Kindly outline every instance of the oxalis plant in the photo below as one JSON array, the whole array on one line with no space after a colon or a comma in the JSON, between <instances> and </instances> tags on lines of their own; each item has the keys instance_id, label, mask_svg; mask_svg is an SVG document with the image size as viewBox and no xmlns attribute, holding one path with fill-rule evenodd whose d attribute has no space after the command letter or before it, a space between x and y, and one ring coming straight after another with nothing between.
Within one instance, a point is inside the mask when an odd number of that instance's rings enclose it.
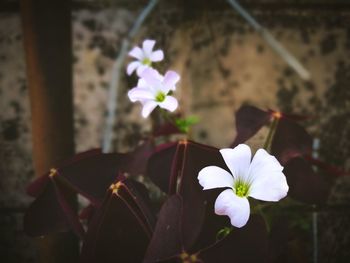
<instances>
[{"instance_id":1,"label":"oxalis plant","mask_svg":"<svg viewBox=\"0 0 350 263\"><path fill-rule=\"evenodd\" d=\"M162 74L152 67L154 63L164 60L163 50L154 50L155 40L145 40L141 47L135 47L128 53L134 60L127 67L127 75L138 74L138 84L128 92L129 99L142 105L141 115L147 119L153 111L158 111L164 120L132 151L127 153L103 153L99 150L93 150L78 154L58 167L52 169L28 186L28 193L35 198L24 217L24 227L27 234L34 237L73 230L82 242L79 262L180 262L184 263L205 262L287 262L291 224L303 225L303 211L315 211L324 205L334 177L346 174L339 169L312 158L312 138L299 123L307 117L270 110L262 110L252 106L242 106L236 113L236 138L223 150L186 139L170 140L171 135L181 134L184 139L198 119L192 116L186 117L177 115L178 102L175 95L180 79L179 74L171 70ZM254 154L245 142L259 131L264 126L269 126L269 131L264 144ZM89 205L76 211L69 201L73 191L89 200ZM154 184L163 195L152 195ZM134 180L142 175L146 184Z\"/></svg>"}]
</instances>

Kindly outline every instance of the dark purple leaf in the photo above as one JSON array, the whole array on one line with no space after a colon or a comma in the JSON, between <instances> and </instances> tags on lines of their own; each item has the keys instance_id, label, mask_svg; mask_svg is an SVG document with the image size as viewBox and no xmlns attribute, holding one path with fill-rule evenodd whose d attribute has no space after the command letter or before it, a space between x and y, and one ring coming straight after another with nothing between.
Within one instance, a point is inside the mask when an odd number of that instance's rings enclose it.
<instances>
[{"instance_id":1,"label":"dark purple leaf","mask_svg":"<svg viewBox=\"0 0 350 263\"><path fill-rule=\"evenodd\" d=\"M289 195L297 200L311 204L321 204L325 202L327 198L329 191L330 187L330 183L326 181L324 177L314 172L310 164L306 162L304 158L298 157L290 160L285 166L283 171L286 176L289 187Z\"/></svg>"},{"instance_id":2,"label":"dark purple leaf","mask_svg":"<svg viewBox=\"0 0 350 263\"><path fill-rule=\"evenodd\" d=\"M177 180L180 180L179 194L183 199L182 233L185 250L193 248L195 243L199 236L201 236L201 245L207 245L214 242L216 232L219 228L217 224L223 222L213 213L213 202L216 199L212 198L210 202L207 198L209 196L203 190L197 179L199 171L205 167L213 165L221 167L228 170L218 149L204 145L189 141L182 141L183 151L181 154L182 160L177 164L177 168L174 172L179 175ZM211 223L203 225L207 220ZM214 231L215 233L211 237L211 235ZM211 220L213 216L215 219Z\"/></svg>"},{"instance_id":3,"label":"dark purple leaf","mask_svg":"<svg viewBox=\"0 0 350 263\"><path fill-rule=\"evenodd\" d=\"M177 195L173 195L164 203L159 214L156 226L151 240L149 245L143 262L146 263L157 262L165 260L175 256L182 252L182 245L180 231L180 224L182 209L182 202L181 198Z\"/></svg>"},{"instance_id":4,"label":"dark purple leaf","mask_svg":"<svg viewBox=\"0 0 350 263\"><path fill-rule=\"evenodd\" d=\"M274 263L283 262L288 262L288 258L287 254L288 248L288 234L289 236L288 218L284 216L279 216L274 218L273 222L271 223L271 227L269 237L269 258L271 262L276 262Z\"/></svg>"},{"instance_id":5,"label":"dark purple leaf","mask_svg":"<svg viewBox=\"0 0 350 263\"><path fill-rule=\"evenodd\" d=\"M38 197L42 192L45 188L46 184L48 183L49 179L48 174L49 176L49 172L47 173L37 178L37 179L30 183L26 190L27 194L33 197Z\"/></svg>"},{"instance_id":6,"label":"dark purple leaf","mask_svg":"<svg viewBox=\"0 0 350 263\"><path fill-rule=\"evenodd\" d=\"M280 119L275 133L273 139L271 147L271 153L280 161L282 165L286 164L289 160L297 156L310 155L312 151L312 137L308 134L304 128L295 123L285 119Z\"/></svg>"},{"instance_id":7,"label":"dark purple leaf","mask_svg":"<svg viewBox=\"0 0 350 263\"><path fill-rule=\"evenodd\" d=\"M172 165L178 146L178 142L174 143L165 144L161 145L156 148L153 154L150 158L147 167L147 176L151 178L151 179L160 189L166 193L169 193L170 189L170 179L172 172Z\"/></svg>"},{"instance_id":8,"label":"dark purple leaf","mask_svg":"<svg viewBox=\"0 0 350 263\"><path fill-rule=\"evenodd\" d=\"M68 223L73 231L81 238L83 238L85 234L84 230L77 214L72 207L72 205L68 203L69 201L67 201L67 196L68 198L70 197L70 202L74 201L75 200L71 197L74 197L73 193L71 192L66 193L66 196L62 193L64 190L66 186L62 185L60 182L60 178L57 177L59 176L54 176L52 181L54 186L54 190L56 194L58 203L59 203L62 210Z\"/></svg>"},{"instance_id":9,"label":"dark purple leaf","mask_svg":"<svg viewBox=\"0 0 350 263\"><path fill-rule=\"evenodd\" d=\"M103 203L100 208L95 214L89 225L85 240L84 240L80 262L84 263L93 262L142 262L149 240L149 233L140 222L144 219L139 217L139 212L134 210L131 203L127 203L134 197L126 198L130 191L125 191L125 184L122 184L113 191L113 189L109 190Z\"/></svg>"},{"instance_id":10,"label":"dark purple leaf","mask_svg":"<svg viewBox=\"0 0 350 263\"><path fill-rule=\"evenodd\" d=\"M271 112L267 112L259 109L253 106L248 106L242 105L236 113L236 128L237 134L235 139L231 146L233 148L239 144L244 142L253 136L265 125L270 122L271 116Z\"/></svg>"},{"instance_id":11,"label":"dark purple leaf","mask_svg":"<svg viewBox=\"0 0 350 263\"><path fill-rule=\"evenodd\" d=\"M265 223L261 216L251 215L247 225L241 228L234 228L229 235L212 246L200 252L198 256L199 259L206 263L224 263L228 262L243 263L262 263L268 261L268 238Z\"/></svg>"},{"instance_id":12,"label":"dark purple leaf","mask_svg":"<svg viewBox=\"0 0 350 263\"><path fill-rule=\"evenodd\" d=\"M46 235L51 233L68 231L70 228L69 224L62 208L58 200L57 193L52 179L49 179L41 194L37 198L29 207L24 217L24 232L30 236L41 236Z\"/></svg>"},{"instance_id":13,"label":"dark purple leaf","mask_svg":"<svg viewBox=\"0 0 350 263\"><path fill-rule=\"evenodd\" d=\"M335 177L342 176L349 176L350 174L350 172L348 172L338 167L324 162L318 159L316 159L310 156L305 156L305 159L312 164L320 168L326 172L330 175L337 176Z\"/></svg>"},{"instance_id":14,"label":"dark purple leaf","mask_svg":"<svg viewBox=\"0 0 350 263\"><path fill-rule=\"evenodd\" d=\"M100 203L104 196L107 189L116 179L121 167L125 162L125 155L123 154L113 153L109 154L95 153L97 154L85 156L58 169L59 175L65 178L74 188L74 189L85 197L89 199L89 201L96 205Z\"/></svg>"},{"instance_id":15,"label":"dark purple leaf","mask_svg":"<svg viewBox=\"0 0 350 263\"><path fill-rule=\"evenodd\" d=\"M273 115L275 114L280 115L281 118L285 119L289 119L289 120L298 122L299 121L303 121L308 120L314 118L311 116L304 115L298 114L294 114L284 113L276 111L269 109L268 112L269 112Z\"/></svg>"},{"instance_id":16,"label":"dark purple leaf","mask_svg":"<svg viewBox=\"0 0 350 263\"><path fill-rule=\"evenodd\" d=\"M126 154L126 157L123 163L122 169L123 171L128 173L133 176L139 175L141 174L145 174L148 161L155 149L155 145L153 140L152 139L148 139L138 146L135 150L131 152Z\"/></svg>"}]
</instances>

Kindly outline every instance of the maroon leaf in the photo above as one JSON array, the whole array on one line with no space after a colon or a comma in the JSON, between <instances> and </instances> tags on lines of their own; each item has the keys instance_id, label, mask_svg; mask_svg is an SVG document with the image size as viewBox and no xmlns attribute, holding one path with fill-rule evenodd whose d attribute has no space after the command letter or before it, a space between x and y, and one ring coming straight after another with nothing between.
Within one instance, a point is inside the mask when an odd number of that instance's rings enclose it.
<instances>
[{"instance_id":1,"label":"maroon leaf","mask_svg":"<svg viewBox=\"0 0 350 263\"><path fill-rule=\"evenodd\" d=\"M149 245L143 262L146 263L157 262L165 260L180 254L182 251L182 245L180 231L180 224L182 209L182 202L181 198L177 195L173 195L164 203L159 214L156 226L151 240Z\"/></svg>"},{"instance_id":2,"label":"maroon leaf","mask_svg":"<svg viewBox=\"0 0 350 263\"><path fill-rule=\"evenodd\" d=\"M24 232L30 236L42 236L51 233L68 231L70 229L70 225L58 199L53 180L48 179L48 181L41 194L37 198L29 207L25 214L24 219Z\"/></svg>"},{"instance_id":3,"label":"maroon leaf","mask_svg":"<svg viewBox=\"0 0 350 263\"><path fill-rule=\"evenodd\" d=\"M325 202L327 198L329 191L330 187L330 183L326 181L324 177L314 172L310 164L308 164L302 157L298 157L290 160L285 166L283 171L286 176L289 187L289 195L297 200L311 204L321 204Z\"/></svg>"},{"instance_id":4,"label":"maroon leaf","mask_svg":"<svg viewBox=\"0 0 350 263\"><path fill-rule=\"evenodd\" d=\"M310 155L312 151L312 137L308 134L304 128L295 123L285 119L280 119L272 142L271 149L271 153L280 161L282 165L286 164L289 160L297 156Z\"/></svg>"},{"instance_id":5,"label":"maroon leaf","mask_svg":"<svg viewBox=\"0 0 350 263\"><path fill-rule=\"evenodd\" d=\"M275 114L280 115L281 118L285 119L289 119L289 120L298 122L299 121L303 121L308 120L314 118L311 116L304 115L298 114L294 114L284 113L276 111L269 109L268 112L272 113L270 114Z\"/></svg>"},{"instance_id":6,"label":"maroon leaf","mask_svg":"<svg viewBox=\"0 0 350 263\"><path fill-rule=\"evenodd\" d=\"M236 113L236 126L237 134L235 139L231 146L233 148L239 144L244 142L253 136L265 125L270 121L271 117L271 112L267 112L259 109L253 106L248 106L242 105Z\"/></svg>"},{"instance_id":7,"label":"maroon leaf","mask_svg":"<svg viewBox=\"0 0 350 263\"><path fill-rule=\"evenodd\" d=\"M155 149L155 145L153 140L152 139L148 139L138 146L135 150L131 152L126 154L126 157L123 163L122 170L134 176L142 174L145 174L148 161Z\"/></svg>"},{"instance_id":8,"label":"maroon leaf","mask_svg":"<svg viewBox=\"0 0 350 263\"><path fill-rule=\"evenodd\" d=\"M166 193L169 193L170 189L170 179L172 172L172 165L178 145L177 141L176 143L172 143L166 144L161 145L156 148L153 154L150 158L147 167L147 176L151 178L151 179L160 189Z\"/></svg>"},{"instance_id":9,"label":"maroon leaf","mask_svg":"<svg viewBox=\"0 0 350 263\"><path fill-rule=\"evenodd\" d=\"M183 152L178 152L182 155L181 162L178 162L174 171L178 175L178 180L180 180L180 186L178 191L183 199L182 234L185 249L194 248L195 241L201 236L201 241L207 245L213 242L217 231L221 226L215 224L223 222L213 213L213 202L215 199L208 200L209 195L207 195L200 185L197 178L200 170L207 166L213 165L221 167L228 170L218 149L204 145L189 141L183 141L179 143L183 148ZM203 225L207 220L211 223ZM216 219L211 220L212 216Z\"/></svg>"},{"instance_id":10,"label":"maroon leaf","mask_svg":"<svg viewBox=\"0 0 350 263\"><path fill-rule=\"evenodd\" d=\"M50 172L47 173L39 177L31 183L28 185L26 190L27 194L33 197L37 197L41 194L49 180L49 176L48 178Z\"/></svg>"},{"instance_id":11,"label":"maroon leaf","mask_svg":"<svg viewBox=\"0 0 350 263\"><path fill-rule=\"evenodd\" d=\"M329 174L337 177L340 176L349 176L350 174L350 172L348 172L338 167L324 162L318 159L316 159L310 156L305 156L305 159L311 163L312 164L320 168L325 171Z\"/></svg>"},{"instance_id":12,"label":"maroon leaf","mask_svg":"<svg viewBox=\"0 0 350 263\"><path fill-rule=\"evenodd\" d=\"M128 203L134 196L125 197L131 192L125 190L126 185L122 181L120 185L116 184L115 187L109 190L103 203L99 210L97 211L89 225L88 231L85 239L83 245L81 257L81 262L85 263L92 262L141 262L144 256L149 240L149 231L145 231L145 227L140 222L145 219L139 217L139 211L135 211L133 204Z\"/></svg>"},{"instance_id":13,"label":"maroon leaf","mask_svg":"<svg viewBox=\"0 0 350 263\"><path fill-rule=\"evenodd\" d=\"M59 179L58 176L54 176L52 181L57 198L57 199L68 223L73 231L81 238L83 238L85 234L84 230L77 214L68 202L67 200L67 196L73 197L72 196L72 192L66 194L66 197L62 192L64 191L65 187L64 185L59 186L61 184ZM72 199L71 201L75 199L70 198Z\"/></svg>"},{"instance_id":14,"label":"maroon leaf","mask_svg":"<svg viewBox=\"0 0 350 263\"><path fill-rule=\"evenodd\" d=\"M267 262L268 258L268 238L265 223L261 216L256 215L252 215L249 220L246 226L239 228L234 228L228 236L218 242L213 246L203 250L199 253L198 257L202 262L209 263L213 262L218 263L234 262L241 263L245 262L254 263L254 262L259 263Z\"/></svg>"},{"instance_id":15,"label":"maroon leaf","mask_svg":"<svg viewBox=\"0 0 350 263\"><path fill-rule=\"evenodd\" d=\"M89 201L96 205L100 204L100 203L103 198L108 187L115 181L120 169L126 158L124 154L113 153L109 154L96 153L96 154L85 155L80 158L74 157L74 161L58 169L59 175L65 178L74 188L78 192L90 200Z\"/></svg>"}]
</instances>

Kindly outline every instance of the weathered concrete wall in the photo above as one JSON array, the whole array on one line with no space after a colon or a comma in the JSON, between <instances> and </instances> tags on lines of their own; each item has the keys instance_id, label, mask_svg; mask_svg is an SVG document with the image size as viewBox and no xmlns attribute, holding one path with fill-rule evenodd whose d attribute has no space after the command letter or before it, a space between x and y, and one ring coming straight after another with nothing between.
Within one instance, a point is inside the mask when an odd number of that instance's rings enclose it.
<instances>
[{"instance_id":1,"label":"weathered concrete wall","mask_svg":"<svg viewBox=\"0 0 350 263\"><path fill-rule=\"evenodd\" d=\"M350 83L350 38L349 31L350 9L335 13L329 10L290 11L281 9L272 11L255 9L254 14L311 72L312 78L310 82L303 82L270 48L250 27L229 8L222 10L198 10L190 16L180 8L173 7L169 9L162 4L143 27L134 44L140 43L145 37L157 39L157 46L165 50L166 60L160 67L163 71L169 68L177 70L183 77L176 93L184 113L198 115L202 122L195 127L193 135L195 140L221 147L229 145L234 136L234 111L243 103L248 103L261 107L308 114L316 117L308 124L310 132L321 139L321 158L349 169L349 141L350 93L348 87ZM32 262L36 256L31 244L21 233L21 218L23 211L30 201L24 193L25 186L33 177L31 154L30 118L19 16L15 13L0 15L0 208L0 255L7 262ZM85 10L75 11L73 15L74 47L74 97L76 138L77 152L100 146L101 136L104 122L105 106L113 61L122 40L138 11L119 8L93 11ZM140 117L140 107L130 103L126 96L127 90L135 85L135 80L124 75L118 97L117 148L125 150L136 144L134 140L150 128L150 122ZM349 182L342 178L331 199L348 203ZM251 143L258 145L265 135L263 130ZM349 229L344 218L341 228ZM336 252L330 251L326 256L330 257ZM327 224L335 225L331 218Z\"/></svg>"}]
</instances>

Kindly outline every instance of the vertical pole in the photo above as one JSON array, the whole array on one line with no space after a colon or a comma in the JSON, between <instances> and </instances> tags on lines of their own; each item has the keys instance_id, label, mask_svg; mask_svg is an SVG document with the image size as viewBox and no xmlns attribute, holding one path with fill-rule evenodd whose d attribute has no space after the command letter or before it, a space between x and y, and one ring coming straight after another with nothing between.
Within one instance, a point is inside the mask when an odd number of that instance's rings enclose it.
<instances>
[{"instance_id":1,"label":"vertical pole","mask_svg":"<svg viewBox=\"0 0 350 263\"><path fill-rule=\"evenodd\" d=\"M72 67L71 0L20 0L23 35L27 70L27 77L31 107L33 154L35 173L40 176L63 160L71 156L74 152L72 89ZM40 258L40 262L50 263L57 262L72 263L78 261L78 245L77 238L71 233L60 233L37 239ZM72 194L72 204L76 198Z\"/></svg>"}]
</instances>

